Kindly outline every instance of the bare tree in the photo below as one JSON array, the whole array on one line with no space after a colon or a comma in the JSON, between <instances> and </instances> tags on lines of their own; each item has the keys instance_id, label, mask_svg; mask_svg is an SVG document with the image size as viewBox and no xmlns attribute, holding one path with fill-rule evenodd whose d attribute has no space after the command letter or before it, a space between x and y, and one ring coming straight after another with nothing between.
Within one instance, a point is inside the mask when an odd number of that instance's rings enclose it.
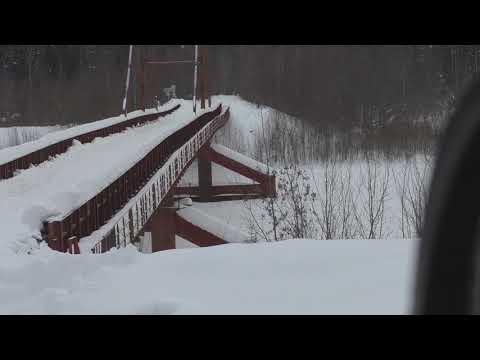
<instances>
[{"instance_id":1,"label":"bare tree","mask_svg":"<svg viewBox=\"0 0 480 360\"><path fill-rule=\"evenodd\" d=\"M339 224L339 205L341 205L338 201L339 191L338 186L339 174L335 157L333 157L323 163L323 175L321 183L318 182L313 171L311 172L316 192L312 194L313 205L312 209L318 225L320 229L322 239L330 240L336 238ZM320 205L319 210L315 204L316 199Z\"/></svg>"},{"instance_id":2,"label":"bare tree","mask_svg":"<svg viewBox=\"0 0 480 360\"><path fill-rule=\"evenodd\" d=\"M339 182L339 199L338 199L340 210L339 216L340 222L340 239L350 239L355 238L357 232L355 227L354 216L356 204L353 192L352 175L352 162L347 162Z\"/></svg>"}]
</instances>

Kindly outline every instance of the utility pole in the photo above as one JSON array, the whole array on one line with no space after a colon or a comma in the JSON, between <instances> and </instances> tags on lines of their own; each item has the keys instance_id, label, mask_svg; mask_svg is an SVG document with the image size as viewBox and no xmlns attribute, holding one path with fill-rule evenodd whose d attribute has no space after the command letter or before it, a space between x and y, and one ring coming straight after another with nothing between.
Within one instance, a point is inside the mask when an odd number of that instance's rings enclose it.
<instances>
[{"instance_id":1,"label":"utility pole","mask_svg":"<svg viewBox=\"0 0 480 360\"><path fill-rule=\"evenodd\" d=\"M122 110L126 118L127 114L127 102L129 86L130 81L131 71L132 59L133 45L130 45L129 52L129 57L127 74L125 91L125 95L124 97Z\"/></svg>"},{"instance_id":2,"label":"utility pole","mask_svg":"<svg viewBox=\"0 0 480 360\"><path fill-rule=\"evenodd\" d=\"M200 66L200 70L201 70L199 79L200 81L199 88L200 86L201 109L205 109L206 105L207 96L208 96L209 106L211 108L211 100L209 95L207 95L209 93L208 88L208 70L207 53L207 49L204 45L200 49L200 58L199 62Z\"/></svg>"},{"instance_id":3,"label":"utility pole","mask_svg":"<svg viewBox=\"0 0 480 360\"><path fill-rule=\"evenodd\" d=\"M197 101L196 95L197 88L198 68L198 60L199 62L198 54L198 45L195 45L194 65L194 79L193 98L193 110L195 114L196 112L196 99Z\"/></svg>"},{"instance_id":4,"label":"utility pole","mask_svg":"<svg viewBox=\"0 0 480 360\"><path fill-rule=\"evenodd\" d=\"M200 83L200 91L201 105L201 109L205 109L205 93L206 88L205 69L205 48L202 46L200 53L200 64L201 68Z\"/></svg>"},{"instance_id":5,"label":"utility pole","mask_svg":"<svg viewBox=\"0 0 480 360\"><path fill-rule=\"evenodd\" d=\"M143 47L140 47L140 67L139 71L140 93L140 101L142 110L145 112L146 109L145 104L145 68L144 51Z\"/></svg>"},{"instance_id":6,"label":"utility pole","mask_svg":"<svg viewBox=\"0 0 480 360\"><path fill-rule=\"evenodd\" d=\"M205 46L203 49L203 61L202 59L203 66L202 73L203 71L204 83L204 92L205 102L208 97L208 103L209 109L211 106L211 101L209 85L209 81L208 62L208 48Z\"/></svg>"}]
</instances>

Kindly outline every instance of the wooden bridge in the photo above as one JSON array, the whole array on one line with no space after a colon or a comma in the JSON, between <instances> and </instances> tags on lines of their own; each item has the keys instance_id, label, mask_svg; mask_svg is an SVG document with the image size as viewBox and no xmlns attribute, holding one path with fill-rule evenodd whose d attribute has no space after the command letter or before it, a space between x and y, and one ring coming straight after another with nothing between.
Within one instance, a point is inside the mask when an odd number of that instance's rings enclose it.
<instances>
[{"instance_id":1,"label":"wooden bridge","mask_svg":"<svg viewBox=\"0 0 480 360\"><path fill-rule=\"evenodd\" d=\"M120 248L139 241L148 232L151 236L152 252L175 248L175 234L199 246L212 246L226 243L226 241L202 228L202 224L194 224L178 215L174 204L176 198L189 197L196 201L211 202L275 196L275 177L260 167L252 167L250 160L228 149L210 144L213 137L230 119L230 109L221 104L214 108L207 109L199 116L192 114L192 120L162 140L145 156L141 158L129 169L79 206L67 213L60 214L43 222L42 236L52 249L63 252L80 253L87 249L94 253L103 253L113 248ZM173 121L180 104L165 111L126 117L124 121L73 136L0 164L0 178L15 181L15 172L39 164L67 151L74 142L88 143L99 137L106 137L134 126L140 126L157 121ZM217 186L212 185L212 161L257 182L252 184ZM198 187L178 187L179 181L195 159L198 159ZM102 164L92 163L91 171ZM118 148L118 156L122 156L122 149Z\"/></svg>"},{"instance_id":2,"label":"wooden bridge","mask_svg":"<svg viewBox=\"0 0 480 360\"><path fill-rule=\"evenodd\" d=\"M176 199L184 197L203 202L212 202L276 196L275 178L265 166L221 146L211 144L212 138L230 120L230 109L221 103L214 107L208 94L207 52L205 47L196 46L194 61L154 61L141 58L141 65L138 70L141 99L140 110L127 114L127 107L132 61L132 46L130 46L129 60L123 109L123 116L77 127L67 131L55 141L46 142L39 141L11 152L0 154L0 180L7 179L13 182L18 171L34 165L39 165L66 152L73 145L90 143L99 138L106 139L133 127L137 128L152 123L162 122L168 130L153 137L149 135L148 147L137 154L137 149L124 148L122 143L113 143L111 152L135 160L129 167L123 164L122 172L112 181L111 176L98 188L90 189L83 194L77 205L61 207L59 213L39 221L44 224L40 230L42 237L53 250L78 254L84 252L103 253L113 248L120 248L139 241L149 234L152 252L175 248L175 234L199 246L212 246L226 243L225 239L208 231L200 224L195 224L180 215L174 205ZM181 103L161 111L157 109L145 110L144 94L145 65L160 65L173 63L190 63L194 65L195 74L194 81L193 112L181 107ZM251 184L242 184L214 186L212 182L212 161L255 182ZM198 160L198 187L178 187L180 180L195 159ZM85 172L98 170L107 165L95 160L96 153L93 158L81 159L89 168L75 173L82 178ZM60 168L62 175L51 173L52 177L58 178L61 185L70 180L68 170ZM55 188L46 195L50 200L59 191ZM196 106L197 98L201 103L201 111L197 113ZM143 142L140 135L133 143ZM84 179L79 179L80 188Z\"/></svg>"}]
</instances>

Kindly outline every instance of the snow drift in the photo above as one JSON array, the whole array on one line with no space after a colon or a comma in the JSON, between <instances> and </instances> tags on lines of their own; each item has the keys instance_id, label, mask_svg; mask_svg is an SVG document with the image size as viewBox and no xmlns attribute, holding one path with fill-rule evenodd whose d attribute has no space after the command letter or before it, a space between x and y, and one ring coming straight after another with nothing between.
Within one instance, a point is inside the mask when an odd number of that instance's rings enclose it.
<instances>
[{"instance_id":1,"label":"snow drift","mask_svg":"<svg viewBox=\"0 0 480 360\"><path fill-rule=\"evenodd\" d=\"M413 264L416 241L401 240L381 241L333 241L291 240L279 243L249 244L231 244L210 248L174 250L147 255L139 253L133 246L101 255L73 255L54 253L43 247L36 256L19 257L14 265L0 261L0 314L255 314L407 314L410 310Z\"/></svg>"}]
</instances>

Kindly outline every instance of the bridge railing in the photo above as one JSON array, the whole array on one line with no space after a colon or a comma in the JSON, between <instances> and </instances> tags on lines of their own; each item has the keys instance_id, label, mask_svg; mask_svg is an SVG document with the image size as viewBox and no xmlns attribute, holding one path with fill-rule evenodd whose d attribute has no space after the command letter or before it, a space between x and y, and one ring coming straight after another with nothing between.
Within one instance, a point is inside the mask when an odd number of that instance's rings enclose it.
<instances>
[{"instance_id":1,"label":"bridge railing","mask_svg":"<svg viewBox=\"0 0 480 360\"><path fill-rule=\"evenodd\" d=\"M159 118L160 117L164 117L172 113L178 109L181 106L179 104L171 109L162 112L138 116L118 123L110 126L85 133L63 140L38 150L17 158L5 163L0 164L0 180L13 177L16 171L29 168L32 165L37 165L47 160L51 157L61 154L67 151L75 139L83 143L88 143L99 137L105 137L115 133L118 133L130 127L141 125Z\"/></svg>"},{"instance_id":2,"label":"bridge railing","mask_svg":"<svg viewBox=\"0 0 480 360\"><path fill-rule=\"evenodd\" d=\"M103 230L104 235L98 234L103 238L90 250L94 253L103 253L113 248L117 248L124 247L133 242L140 235L147 224L150 218L165 198L173 194L175 187L202 147L207 146L211 139L219 129L225 125L229 118L229 109L224 112L219 114L179 148L175 152L161 168L129 203L112 221L108 231L107 227Z\"/></svg>"},{"instance_id":3,"label":"bridge railing","mask_svg":"<svg viewBox=\"0 0 480 360\"><path fill-rule=\"evenodd\" d=\"M97 231L96 238L102 239L94 247L93 252L104 252L114 247L124 246L133 241L145 225L153 210L157 207L180 178L188 163L192 161L201 146L203 146L228 119L229 115L228 110L222 114L221 104L217 109L202 115L164 140L155 148L120 177L76 210L65 216L46 222L45 227L47 240L51 248L60 251L65 251L69 248L71 239L79 239L87 237ZM108 222L113 225L105 226Z\"/></svg>"}]
</instances>

